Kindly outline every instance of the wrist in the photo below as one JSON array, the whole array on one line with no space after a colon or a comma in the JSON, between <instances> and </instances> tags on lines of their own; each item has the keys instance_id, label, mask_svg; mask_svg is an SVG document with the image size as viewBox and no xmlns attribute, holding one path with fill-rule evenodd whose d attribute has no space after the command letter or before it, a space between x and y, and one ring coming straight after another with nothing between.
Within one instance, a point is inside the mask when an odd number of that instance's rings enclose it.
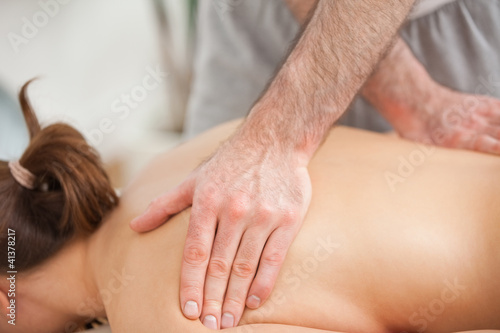
<instances>
[{"instance_id":1,"label":"wrist","mask_svg":"<svg viewBox=\"0 0 500 333\"><path fill-rule=\"evenodd\" d=\"M290 124L290 121L278 105L273 107L262 104L259 101L252 109L248 117L230 140L234 143L243 151L250 149L249 153L258 155L269 154L279 157L299 166L307 166L316 149L305 144L301 140L303 128L301 128L295 124Z\"/></svg>"},{"instance_id":2,"label":"wrist","mask_svg":"<svg viewBox=\"0 0 500 333\"><path fill-rule=\"evenodd\" d=\"M266 92L252 108L246 120L238 130L237 135L247 141L255 143L264 149L270 149L283 156L295 156L299 163L306 165L320 144L329 125L314 124L314 119L308 121L308 117L317 112L317 106L315 100L311 100L311 94L307 94L304 89L300 87L300 82L296 79L297 73L294 66L285 65L275 78Z\"/></svg>"},{"instance_id":3,"label":"wrist","mask_svg":"<svg viewBox=\"0 0 500 333\"><path fill-rule=\"evenodd\" d=\"M432 79L423 67L415 69L411 72L401 76L399 81L392 78L390 82L382 83L378 80L370 80L362 91L364 96L380 113L385 118L389 121L398 132L425 127L428 121L436 110L435 105L439 103L444 88Z\"/></svg>"}]
</instances>

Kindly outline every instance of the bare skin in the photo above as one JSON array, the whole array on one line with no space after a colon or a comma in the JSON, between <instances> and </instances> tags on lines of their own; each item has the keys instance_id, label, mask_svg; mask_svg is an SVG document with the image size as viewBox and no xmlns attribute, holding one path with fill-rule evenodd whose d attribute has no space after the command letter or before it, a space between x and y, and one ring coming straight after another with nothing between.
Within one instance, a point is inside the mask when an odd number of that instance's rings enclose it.
<instances>
[{"instance_id":1,"label":"bare skin","mask_svg":"<svg viewBox=\"0 0 500 333\"><path fill-rule=\"evenodd\" d=\"M131 227L138 232L148 231L163 224L169 217L192 205L192 212L183 257L180 298L184 315L191 319L201 319L210 329L237 323L245 306L255 309L265 303L275 282L289 247L301 226L311 198L311 183L306 166L332 125L345 111L353 98L385 53L397 31L412 7L414 0L379 0L341 1L319 0L310 21L290 55L262 97L252 109L243 125L204 163L186 178L184 182L152 202L149 210L131 222ZM253 255L249 263L245 257L249 247Z\"/></svg>"},{"instance_id":2,"label":"bare skin","mask_svg":"<svg viewBox=\"0 0 500 333\"><path fill-rule=\"evenodd\" d=\"M500 158L491 155L421 146L397 138L337 127L330 135L309 164L309 171L314 192L309 210L301 230L291 246L270 299L258 310L245 310L237 327L227 332L402 332L452 332L487 329L500 329L500 246L498 242L500 235ZM108 315L113 332L208 332L201 322L188 320L183 315L178 297L183 248L191 210L183 211L153 233L136 234L128 228L128 222L165 188L172 188L223 140L233 132L237 124L232 123L213 130L154 160L124 191L120 205L90 239L74 241L48 262L18 279L19 332L60 332L64 331L38 329L48 323L53 325L82 320L76 314ZM400 156L415 162L418 154L424 160L392 191L386 179L386 172L398 173ZM2 320L0 330L7 333L16 332ZM29 322L37 328L28 330L20 326ZM5 292L6 284L2 278L0 289Z\"/></svg>"},{"instance_id":3,"label":"bare skin","mask_svg":"<svg viewBox=\"0 0 500 333\"><path fill-rule=\"evenodd\" d=\"M192 319L200 318L208 327L215 328L236 324L245 306L255 309L265 303L274 285L288 248L300 227L311 198L311 182L306 170L308 162L335 120L340 117L365 81L369 80L362 92L391 123L402 137L443 146L500 154L500 129L497 124L500 114L500 102L494 99L454 92L434 82L400 39L375 73L369 77L390 46L393 37L415 1L375 1L286 0L297 19L305 28L296 46L260 100L255 104L243 126L181 184L152 202L148 211L132 221L131 227L138 232L148 231L164 223L174 214L191 205L193 209L186 241L182 268L180 297L185 316ZM254 255L248 267L244 265L242 250L250 246ZM243 276L237 272L250 270Z\"/></svg>"},{"instance_id":4,"label":"bare skin","mask_svg":"<svg viewBox=\"0 0 500 333\"><path fill-rule=\"evenodd\" d=\"M441 146L451 148L466 149L495 154L500 154L500 127L497 122L500 117L500 101L491 97L464 93L452 90L434 81L426 70L413 54L402 38L397 38L391 50L379 64L377 69L364 85L361 93L391 124L401 137L420 142L430 143ZM303 25L312 13L316 0L285 0L298 22Z\"/></svg>"},{"instance_id":5,"label":"bare skin","mask_svg":"<svg viewBox=\"0 0 500 333\"><path fill-rule=\"evenodd\" d=\"M445 147L472 150L500 155L500 127L498 123L500 116L500 101L491 97L464 93L452 90L434 81L417 59L403 40L398 39L392 50L380 64L378 69L365 85L362 91L363 94L393 126L400 136L414 141L429 143Z\"/></svg>"}]
</instances>

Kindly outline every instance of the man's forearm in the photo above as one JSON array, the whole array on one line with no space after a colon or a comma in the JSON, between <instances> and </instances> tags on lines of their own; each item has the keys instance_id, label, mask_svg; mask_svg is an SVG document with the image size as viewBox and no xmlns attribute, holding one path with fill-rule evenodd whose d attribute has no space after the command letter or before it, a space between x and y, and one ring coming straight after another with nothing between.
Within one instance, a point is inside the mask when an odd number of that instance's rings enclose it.
<instances>
[{"instance_id":1,"label":"man's forearm","mask_svg":"<svg viewBox=\"0 0 500 333\"><path fill-rule=\"evenodd\" d=\"M328 130L347 108L353 98L384 54L410 10L415 0L390 1L360 0L356 1L340 0L319 0L316 9L295 48L262 97L256 104L250 113L246 123L241 130L245 136L268 147L273 145L288 151L295 151L308 160L317 148Z\"/></svg>"},{"instance_id":2,"label":"man's forearm","mask_svg":"<svg viewBox=\"0 0 500 333\"><path fill-rule=\"evenodd\" d=\"M411 131L424 125L414 123L419 119L425 118L426 108L435 97L436 84L419 61L415 57L405 42L399 36L390 52L380 62L375 72L367 81L361 92L364 97L392 124L399 130L403 128ZM300 24L304 24L317 0L285 0L291 11ZM421 113L420 117L411 116L417 112Z\"/></svg>"},{"instance_id":3,"label":"man's forearm","mask_svg":"<svg viewBox=\"0 0 500 333\"><path fill-rule=\"evenodd\" d=\"M398 38L392 50L388 54L380 63L377 69L367 81L362 90L363 96L392 124L399 130L406 128L416 129L419 125L410 122L410 120L417 121L415 120L425 118L426 106L432 104L434 98L438 98L436 83L430 76L421 63L417 60L408 46L401 38ZM409 117L416 112L420 113L420 117Z\"/></svg>"}]
</instances>

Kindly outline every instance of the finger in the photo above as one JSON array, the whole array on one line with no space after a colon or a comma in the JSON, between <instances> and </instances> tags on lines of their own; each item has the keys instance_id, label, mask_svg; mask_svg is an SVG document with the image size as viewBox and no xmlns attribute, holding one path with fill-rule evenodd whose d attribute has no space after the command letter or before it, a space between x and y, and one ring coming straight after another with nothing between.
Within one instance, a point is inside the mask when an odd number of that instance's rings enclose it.
<instances>
[{"instance_id":1,"label":"finger","mask_svg":"<svg viewBox=\"0 0 500 333\"><path fill-rule=\"evenodd\" d=\"M500 141L488 135L482 134L478 135L474 133L463 133L457 137L456 148L462 148L476 151L485 153L494 154L500 155Z\"/></svg>"},{"instance_id":2,"label":"finger","mask_svg":"<svg viewBox=\"0 0 500 333\"><path fill-rule=\"evenodd\" d=\"M180 300L183 312L186 317L190 319L194 319L199 318L203 301L203 292L206 273L215 233L217 221L217 215L209 208L199 203L195 202L191 214L183 255L181 271L180 294Z\"/></svg>"},{"instance_id":3,"label":"finger","mask_svg":"<svg viewBox=\"0 0 500 333\"><path fill-rule=\"evenodd\" d=\"M222 305L228 284L231 268L241 239L242 231L238 223L224 223L220 222L218 226L210 260L209 261L205 283L203 308L201 318L203 324L209 328L216 329L220 329L221 319L221 315ZM225 321L227 323L227 315Z\"/></svg>"},{"instance_id":4,"label":"finger","mask_svg":"<svg viewBox=\"0 0 500 333\"><path fill-rule=\"evenodd\" d=\"M483 128L482 133L496 139L500 139L500 128L499 126L495 126L487 125Z\"/></svg>"},{"instance_id":5,"label":"finger","mask_svg":"<svg viewBox=\"0 0 500 333\"><path fill-rule=\"evenodd\" d=\"M277 228L270 236L264 249L259 265L258 271L249 291L249 297L247 298L246 305L252 309L256 309L266 302L270 295L273 289L288 250L295 236L294 232L288 228Z\"/></svg>"},{"instance_id":6,"label":"finger","mask_svg":"<svg viewBox=\"0 0 500 333\"><path fill-rule=\"evenodd\" d=\"M472 148L477 151L492 154L500 155L500 142L499 140L488 135L479 135L481 136L477 136L472 144L473 146Z\"/></svg>"},{"instance_id":7,"label":"finger","mask_svg":"<svg viewBox=\"0 0 500 333\"><path fill-rule=\"evenodd\" d=\"M478 108L478 114L480 114L486 117L491 121L495 122L496 123L500 122L500 101L495 99L489 98L482 103L485 103L483 107Z\"/></svg>"},{"instance_id":8,"label":"finger","mask_svg":"<svg viewBox=\"0 0 500 333\"><path fill-rule=\"evenodd\" d=\"M260 257L269 233L261 229L259 231L250 229L245 232L241 240L239 248L232 266L229 283L223 305L222 328L233 327L237 325L242 315L245 305L248 290L255 275Z\"/></svg>"},{"instance_id":9,"label":"finger","mask_svg":"<svg viewBox=\"0 0 500 333\"><path fill-rule=\"evenodd\" d=\"M137 232L144 232L149 231L158 227L164 223L173 215L190 206L192 202L194 190L194 178L189 178L171 191L153 200L144 214L130 221L130 227Z\"/></svg>"}]
</instances>

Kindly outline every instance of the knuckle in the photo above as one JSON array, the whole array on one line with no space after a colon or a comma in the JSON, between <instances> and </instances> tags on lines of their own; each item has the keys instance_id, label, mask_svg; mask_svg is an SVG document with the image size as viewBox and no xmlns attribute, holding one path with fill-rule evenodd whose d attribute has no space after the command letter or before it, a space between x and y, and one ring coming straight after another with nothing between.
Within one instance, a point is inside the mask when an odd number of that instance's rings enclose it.
<instances>
[{"instance_id":1,"label":"knuckle","mask_svg":"<svg viewBox=\"0 0 500 333\"><path fill-rule=\"evenodd\" d=\"M233 309L233 312L238 312L245 307L246 295L246 294L247 293L239 292L235 294L228 294L225 299L224 301L224 305L225 311L229 309Z\"/></svg>"},{"instance_id":2,"label":"knuckle","mask_svg":"<svg viewBox=\"0 0 500 333\"><path fill-rule=\"evenodd\" d=\"M204 300L203 307L206 309L215 310L220 311L220 310L222 307L222 301L220 300L209 298L210 299L205 298Z\"/></svg>"},{"instance_id":3,"label":"knuckle","mask_svg":"<svg viewBox=\"0 0 500 333\"><path fill-rule=\"evenodd\" d=\"M221 258L214 258L212 257L209 263L207 274L211 276L218 278L224 278L228 275L230 268L230 267L227 261Z\"/></svg>"},{"instance_id":4,"label":"knuckle","mask_svg":"<svg viewBox=\"0 0 500 333\"><path fill-rule=\"evenodd\" d=\"M200 244L187 245L184 251L184 259L188 264L195 265L199 265L205 262L208 258L208 252L205 248L205 247Z\"/></svg>"},{"instance_id":5,"label":"knuckle","mask_svg":"<svg viewBox=\"0 0 500 333\"><path fill-rule=\"evenodd\" d=\"M269 205L263 204L258 208L258 215L261 221L262 219L263 221L271 219L276 213L275 209Z\"/></svg>"},{"instance_id":6,"label":"knuckle","mask_svg":"<svg viewBox=\"0 0 500 333\"><path fill-rule=\"evenodd\" d=\"M256 283L255 287L256 291L255 293L262 296L261 299L263 299L267 297L267 296L271 294L273 288L271 283L267 283L257 282Z\"/></svg>"},{"instance_id":7,"label":"knuckle","mask_svg":"<svg viewBox=\"0 0 500 333\"><path fill-rule=\"evenodd\" d=\"M246 279L253 277L255 273L255 269L254 267L249 261L245 260L237 260L233 263L232 270L232 274L233 274L241 278Z\"/></svg>"},{"instance_id":8,"label":"knuckle","mask_svg":"<svg viewBox=\"0 0 500 333\"><path fill-rule=\"evenodd\" d=\"M240 201L233 201L230 205L228 209L228 218L232 221L236 221L240 220L246 216L249 210L246 204Z\"/></svg>"},{"instance_id":9,"label":"knuckle","mask_svg":"<svg viewBox=\"0 0 500 333\"><path fill-rule=\"evenodd\" d=\"M274 251L269 254L265 255L263 255L262 259L262 263L269 266L273 267L277 267L281 266L284 260L285 254L281 251Z\"/></svg>"},{"instance_id":10,"label":"knuckle","mask_svg":"<svg viewBox=\"0 0 500 333\"><path fill-rule=\"evenodd\" d=\"M187 296L187 298L191 298L198 299L202 294L202 288L200 284L198 282L194 281L188 281L188 282L181 284L180 291L180 293Z\"/></svg>"},{"instance_id":11,"label":"knuckle","mask_svg":"<svg viewBox=\"0 0 500 333\"><path fill-rule=\"evenodd\" d=\"M297 210L293 209L288 209L290 210L286 210L283 214L283 221L285 225L294 225L300 218L299 213Z\"/></svg>"}]
</instances>

